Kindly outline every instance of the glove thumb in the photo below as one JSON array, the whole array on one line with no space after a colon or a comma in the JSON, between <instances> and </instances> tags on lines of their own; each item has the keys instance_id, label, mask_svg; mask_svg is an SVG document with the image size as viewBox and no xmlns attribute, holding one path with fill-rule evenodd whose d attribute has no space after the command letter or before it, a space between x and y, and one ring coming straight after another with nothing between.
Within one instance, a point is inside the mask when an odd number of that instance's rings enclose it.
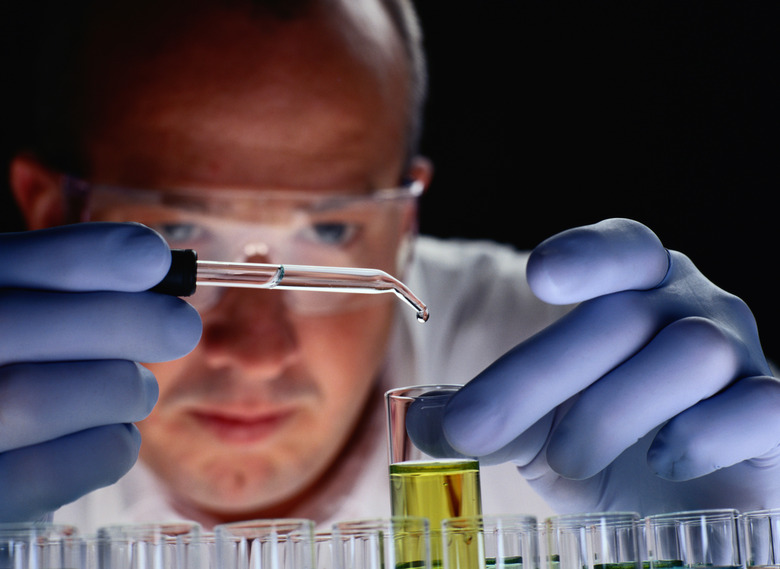
<instances>
[{"instance_id":1,"label":"glove thumb","mask_svg":"<svg viewBox=\"0 0 780 569\"><path fill-rule=\"evenodd\" d=\"M436 458L467 458L454 449L447 440L443 430L442 423L445 408L450 399L455 392L436 390L422 395L410 404L406 417L406 427L409 437L416 447L426 454Z\"/></svg>"}]
</instances>

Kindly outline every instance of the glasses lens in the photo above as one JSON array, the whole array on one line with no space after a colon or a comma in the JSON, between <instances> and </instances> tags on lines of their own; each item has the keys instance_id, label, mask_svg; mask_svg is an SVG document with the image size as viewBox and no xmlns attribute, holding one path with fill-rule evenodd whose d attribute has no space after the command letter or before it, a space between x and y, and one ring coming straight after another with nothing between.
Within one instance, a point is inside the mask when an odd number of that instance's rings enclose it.
<instances>
[{"instance_id":1,"label":"glasses lens","mask_svg":"<svg viewBox=\"0 0 780 569\"><path fill-rule=\"evenodd\" d=\"M383 191L369 195L327 195L290 192L133 190L96 186L91 188L87 209L88 219L96 221L132 221L141 223L158 231L172 248L194 249L203 260L372 268L396 274L403 269L414 224L416 186ZM379 296L342 293L337 294L309 291L280 291L291 310L306 314L328 313L344 310L380 300ZM201 311L215 304L223 290L215 287L201 287L189 300Z\"/></svg>"}]
</instances>

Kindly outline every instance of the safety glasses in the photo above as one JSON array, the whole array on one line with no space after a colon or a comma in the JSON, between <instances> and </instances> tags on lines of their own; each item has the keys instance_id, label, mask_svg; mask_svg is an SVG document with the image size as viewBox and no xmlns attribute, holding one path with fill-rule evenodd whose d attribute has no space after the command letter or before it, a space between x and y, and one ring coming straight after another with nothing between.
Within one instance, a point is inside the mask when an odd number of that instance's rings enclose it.
<instances>
[{"instance_id":1,"label":"safety glasses","mask_svg":"<svg viewBox=\"0 0 780 569\"><path fill-rule=\"evenodd\" d=\"M201 259L236 262L253 261L268 263L373 268L396 274L403 270L409 256L410 242L416 231L417 200L424 188L421 181L413 181L403 186L364 193L327 193L316 191L205 189L134 189L92 184L67 176L63 182L71 217L81 221L139 222L161 233L171 248L195 249ZM311 291L283 291L285 300L292 311L305 314L333 313L359 306L377 298L350 294L327 294ZM215 304L222 291L205 287L189 299L200 310L206 310Z\"/></svg>"}]
</instances>

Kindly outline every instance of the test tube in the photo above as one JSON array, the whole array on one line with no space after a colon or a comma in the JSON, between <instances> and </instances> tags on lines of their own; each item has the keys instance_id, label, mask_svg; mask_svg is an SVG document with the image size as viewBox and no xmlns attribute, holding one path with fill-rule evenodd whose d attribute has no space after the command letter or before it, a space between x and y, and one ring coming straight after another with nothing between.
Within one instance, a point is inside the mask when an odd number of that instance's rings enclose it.
<instances>
[{"instance_id":1,"label":"test tube","mask_svg":"<svg viewBox=\"0 0 780 569\"><path fill-rule=\"evenodd\" d=\"M117 524L99 528L97 534L100 567L111 569L201 569L200 548L201 527L195 522L166 522L159 523Z\"/></svg>"},{"instance_id":2,"label":"test tube","mask_svg":"<svg viewBox=\"0 0 780 569\"><path fill-rule=\"evenodd\" d=\"M314 550L314 522L307 519L284 519L252 520L217 525L214 529L216 538L217 552L221 569L313 569L315 565Z\"/></svg>"},{"instance_id":3,"label":"test tube","mask_svg":"<svg viewBox=\"0 0 780 569\"><path fill-rule=\"evenodd\" d=\"M595 512L591 513L552 516L545 521L545 543L546 568L554 569L641 569L641 557L639 543L639 514L632 512Z\"/></svg>"},{"instance_id":4,"label":"test tube","mask_svg":"<svg viewBox=\"0 0 780 569\"><path fill-rule=\"evenodd\" d=\"M450 451L445 459L434 448L425 448L411 437L407 428L407 418L413 405L433 414L440 413L445 403L461 386L440 384L404 387L388 391L386 395L390 457L389 466L392 512L393 516L419 516L429 519L431 530L431 557L434 564L442 561L441 524L446 518L478 516L482 514L479 462L474 458L461 455L456 456ZM433 436L431 447L436 447L435 439L442 437Z\"/></svg>"},{"instance_id":5,"label":"test tube","mask_svg":"<svg viewBox=\"0 0 780 569\"><path fill-rule=\"evenodd\" d=\"M731 509L710 509L667 513L648 516L645 521L645 532L647 545L648 563L651 569L664 569L680 567L708 567L714 569L736 569L742 566L738 522L738 511Z\"/></svg>"},{"instance_id":6,"label":"test tube","mask_svg":"<svg viewBox=\"0 0 780 569\"><path fill-rule=\"evenodd\" d=\"M64 569L112 569L102 561L101 556L105 549L101 545L102 540L93 534L88 535L78 535L66 540L58 553L61 557L62 563L58 565L53 563L47 566L53 569L58 566Z\"/></svg>"},{"instance_id":7,"label":"test tube","mask_svg":"<svg viewBox=\"0 0 780 569\"><path fill-rule=\"evenodd\" d=\"M446 519L442 523L442 533L444 560L443 569L539 569L538 523L535 517L520 514L514 515L464 517Z\"/></svg>"},{"instance_id":8,"label":"test tube","mask_svg":"<svg viewBox=\"0 0 780 569\"><path fill-rule=\"evenodd\" d=\"M763 509L745 512L741 515L742 533L744 541L744 553L746 566L753 569L761 568L768 569L780 569L780 509Z\"/></svg>"},{"instance_id":9,"label":"test tube","mask_svg":"<svg viewBox=\"0 0 780 569\"><path fill-rule=\"evenodd\" d=\"M0 523L0 569L64 569L68 567L67 560L68 543L79 535L76 527L71 525L40 522L42 523Z\"/></svg>"},{"instance_id":10,"label":"test tube","mask_svg":"<svg viewBox=\"0 0 780 569\"><path fill-rule=\"evenodd\" d=\"M427 519L413 516L341 521L333 524L332 533L335 544L335 569L431 569L430 546L430 527Z\"/></svg>"}]
</instances>

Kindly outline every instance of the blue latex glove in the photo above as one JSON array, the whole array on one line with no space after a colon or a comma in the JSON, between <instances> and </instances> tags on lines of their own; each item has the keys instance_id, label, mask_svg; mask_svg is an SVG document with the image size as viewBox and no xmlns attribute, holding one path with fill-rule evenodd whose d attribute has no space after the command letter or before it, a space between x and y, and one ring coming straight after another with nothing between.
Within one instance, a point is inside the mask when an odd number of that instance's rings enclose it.
<instances>
[{"instance_id":1,"label":"blue latex glove","mask_svg":"<svg viewBox=\"0 0 780 569\"><path fill-rule=\"evenodd\" d=\"M170 264L170 251L160 236L139 224L90 223L30 232L0 234L0 475L0 522L34 520L94 489L111 484L128 471L137 458L141 436L132 424L148 415L157 399L157 385L152 373L137 363L170 360L187 354L199 340L201 327L199 315L185 302L177 298L145 291L163 279Z\"/></svg>"},{"instance_id":2,"label":"blue latex glove","mask_svg":"<svg viewBox=\"0 0 780 569\"><path fill-rule=\"evenodd\" d=\"M648 513L699 508L732 507L743 510L780 505L780 383L771 374L760 345L753 317L744 302L711 284L682 253L667 252L652 231L633 221L616 219L564 232L543 242L531 255L527 271L529 284L540 299L557 304L581 303L562 319L521 344L493 364L451 398L442 414L440 428L453 447L467 455L478 456L486 463L512 460L531 484L558 512L626 510Z\"/></svg>"}]
</instances>

